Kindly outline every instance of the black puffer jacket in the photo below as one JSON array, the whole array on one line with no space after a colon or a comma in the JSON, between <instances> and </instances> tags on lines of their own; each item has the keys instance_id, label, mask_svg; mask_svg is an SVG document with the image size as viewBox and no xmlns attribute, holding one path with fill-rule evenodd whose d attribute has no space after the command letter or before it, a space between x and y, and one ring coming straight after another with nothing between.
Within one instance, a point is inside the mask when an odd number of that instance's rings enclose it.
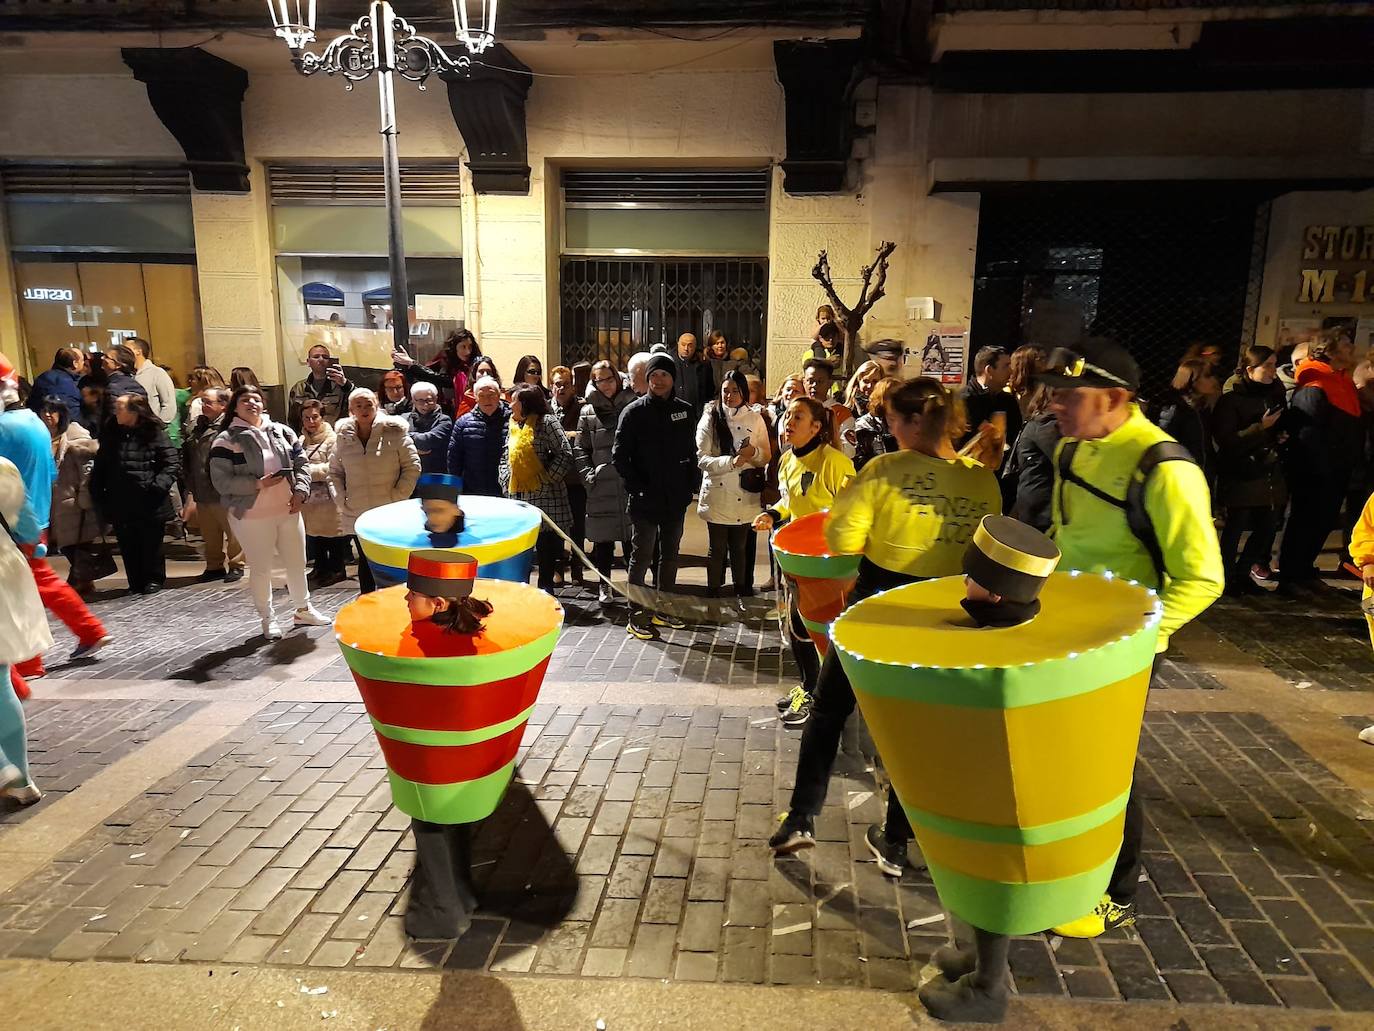
<instances>
[{"instance_id":1,"label":"black puffer jacket","mask_svg":"<svg viewBox=\"0 0 1374 1031\"><path fill-rule=\"evenodd\" d=\"M1002 480L1005 495L1008 485L1014 489L1014 501L1010 509L1010 515L1042 532L1049 529L1052 519L1052 498L1055 473L1054 454L1061 436L1056 419L1051 413L1045 412L1030 418L1018 436Z\"/></svg>"},{"instance_id":2,"label":"black puffer jacket","mask_svg":"<svg viewBox=\"0 0 1374 1031\"><path fill-rule=\"evenodd\" d=\"M448 449L448 473L463 478L462 493L499 497L504 496L499 481L499 467L507 444L507 427L511 412L509 404L502 402L490 417L475 408L459 418L453 426Z\"/></svg>"},{"instance_id":3,"label":"black puffer jacket","mask_svg":"<svg viewBox=\"0 0 1374 1031\"><path fill-rule=\"evenodd\" d=\"M1260 422L1269 409L1284 407L1285 391L1281 383L1260 384L1248 378L1238 380L1233 388L1222 395L1213 412L1212 430L1217 452L1217 493L1219 502L1226 507L1280 507L1286 497L1279 459L1277 440L1280 424L1267 431Z\"/></svg>"},{"instance_id":4,"label":"black puffer jacket","mask_svg":"<svg viewBox=\"0 0 1374 1031\"><path fill-rule=\"evenodd\" d=\"M650 394L633 401L621 414L613 444L612 461L626 486L631 514L657 520L665 520L683 515L699 483L692 405L675 396L659 399Z\"/></svg>"},{"instance_id":5,"label":"black puffer jacket","mask_svg":"<svg viewBox=\"0 0 1374 1031\"><path fill-rule=\"evenodd\" d=\"M90 491L93 502L103 518L112 523L124 523L151 519L166 521L173 518L170 491L177 478L180 464L177 450L162 427L148 424L132 429L124 428L111 419L102 432L91 476Z\"/></svg>"}]
</instances>

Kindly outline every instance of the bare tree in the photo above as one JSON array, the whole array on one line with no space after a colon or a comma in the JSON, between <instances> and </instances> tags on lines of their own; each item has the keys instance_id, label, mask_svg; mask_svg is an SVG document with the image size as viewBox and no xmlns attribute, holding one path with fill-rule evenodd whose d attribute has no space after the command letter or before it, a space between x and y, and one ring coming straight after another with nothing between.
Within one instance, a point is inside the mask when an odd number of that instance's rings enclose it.
<instances>
[{"instance_id":1,"label":"bare tree","mask_svg":"<svg viewBox=\"0 0 1374 1031\"><path fill-rule=\"evenodd\" d=\"M845 362L852 369L857 363L858 334L866 315L885 294L885 285L888 268L888 260L896 247L895 242L883 241L877 249L875 262L861 268L862 287L858 300L852 308L842 301L835 290L826 251L820 251L817 262L812 270L812 275L822 286L836 314L840 326L845 332Z\"/></svg>"}]
</instances>

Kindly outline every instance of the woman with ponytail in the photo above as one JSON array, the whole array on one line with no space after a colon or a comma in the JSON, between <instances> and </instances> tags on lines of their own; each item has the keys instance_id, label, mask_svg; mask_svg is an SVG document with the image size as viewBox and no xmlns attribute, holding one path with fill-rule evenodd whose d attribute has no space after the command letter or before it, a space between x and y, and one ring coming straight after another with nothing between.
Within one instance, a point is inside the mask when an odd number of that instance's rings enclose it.
<instances>
[{"instance_id":1,"label":"woman with ponytail","mask_svg":"<svg viewBox=\"0 0 1374 1031\"><path fill-rule=\"evenodd\" d=\"M887 423L901 450L873 458L835 499L824 531L828 547L835 553L862 554L857 580L848 600L850 605L874 594L923 579L961 574L964 550L984 514L1001 514L1001 493L993 470L1005 443L991 426L974 438L965 455L955 451L950 439L958 418L957 400L938 381L926 377L910 380L886 395ZM833 648L822 664L802 741L789 812L769 844L777 854L788 854L815 845L814 822L821 809L844 725L856 706L855 694ZM897 878L902 872L911 831L894 793L889 792L886 827L870 826L865 839L883 873Z\"/></svg>"},{"instance_id":2,"label":"woman with ponytail","mask_svg":"<svg viewBox=\"0 0 1374 1031\"><path fill-rule=\"evenodd\" d=\"M540 509L548 519L566 533L572 533L573 517L566 486L566 477L573 467L572 451L562 427L550 410L549 401L542 387L531 383L516 384L512 392L508 442L499 467L499 483L508 498L526 502ZM554 530L543 525L536 541L539 589L552 592L554 586L554 575L562 554L562 540Z\"/></svg>"}]
</instances>

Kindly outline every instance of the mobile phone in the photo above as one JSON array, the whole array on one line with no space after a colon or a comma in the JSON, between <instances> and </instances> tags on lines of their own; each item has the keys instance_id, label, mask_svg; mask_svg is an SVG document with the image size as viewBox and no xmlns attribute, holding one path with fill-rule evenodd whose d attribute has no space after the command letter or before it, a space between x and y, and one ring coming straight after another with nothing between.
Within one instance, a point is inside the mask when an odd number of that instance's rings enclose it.
<instances>
[{"instance_id":1,"label":"mobile phone","mask_svg":"<svg viewBox=\"0 0 1374 1031\"><path fill-rule=\"evenodd\" d=\"M329 367L337 368L341 368L341 363L339 359L331 357L328 362Z\"/></svg>"}]
</instances>

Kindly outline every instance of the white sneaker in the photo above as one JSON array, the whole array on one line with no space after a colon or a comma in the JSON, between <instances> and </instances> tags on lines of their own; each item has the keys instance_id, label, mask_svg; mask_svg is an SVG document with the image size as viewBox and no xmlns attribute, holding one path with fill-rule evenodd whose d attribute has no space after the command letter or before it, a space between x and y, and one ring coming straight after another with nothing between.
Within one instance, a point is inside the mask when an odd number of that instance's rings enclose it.
<instances>
[{"instance_id":1,"label":"white sneaker","mask_svg":"<svg viewBox=\"0 0 1374 1031\"><path fill-rule=\"evenodd\" d=\"M1374 724L1360 731L1358 737L1360 741L1367 743L1374 744Z\"/></svg>"},{"instance_id":2,"label":"white sneaker","mask_svg":"<svg viewBox=\"0 0 1374 1031\"><path fill-rule=\"evenodd\" d=\"M32 805L40 801L43 795L33 782L20 785L11 785L0 790L0 795L17 802L23 806Z\"/></svg>"},{"instance_id":3,"label":"white sneaker","mask_svg":"<svg viewBox=\"0 0 1374 1031\"><path fill-rule=\"evenodd\" d=\"M267 617L262 620L262 636L269 641L279 640L282 636L282 632L276 625L272 617Z\"/></svg>"},{"instance_id":4,"label":"white sneaker","mask_svg":"<svg viewBox=\"0 0 1374 1031\"><path fill-rule=\"evenodd\" d=\"M293 617L293 625L298 626L324 626L331 625L332 620L320 613L312 605L308 604L296 610Z\"/></svg>"}]
</instances>

